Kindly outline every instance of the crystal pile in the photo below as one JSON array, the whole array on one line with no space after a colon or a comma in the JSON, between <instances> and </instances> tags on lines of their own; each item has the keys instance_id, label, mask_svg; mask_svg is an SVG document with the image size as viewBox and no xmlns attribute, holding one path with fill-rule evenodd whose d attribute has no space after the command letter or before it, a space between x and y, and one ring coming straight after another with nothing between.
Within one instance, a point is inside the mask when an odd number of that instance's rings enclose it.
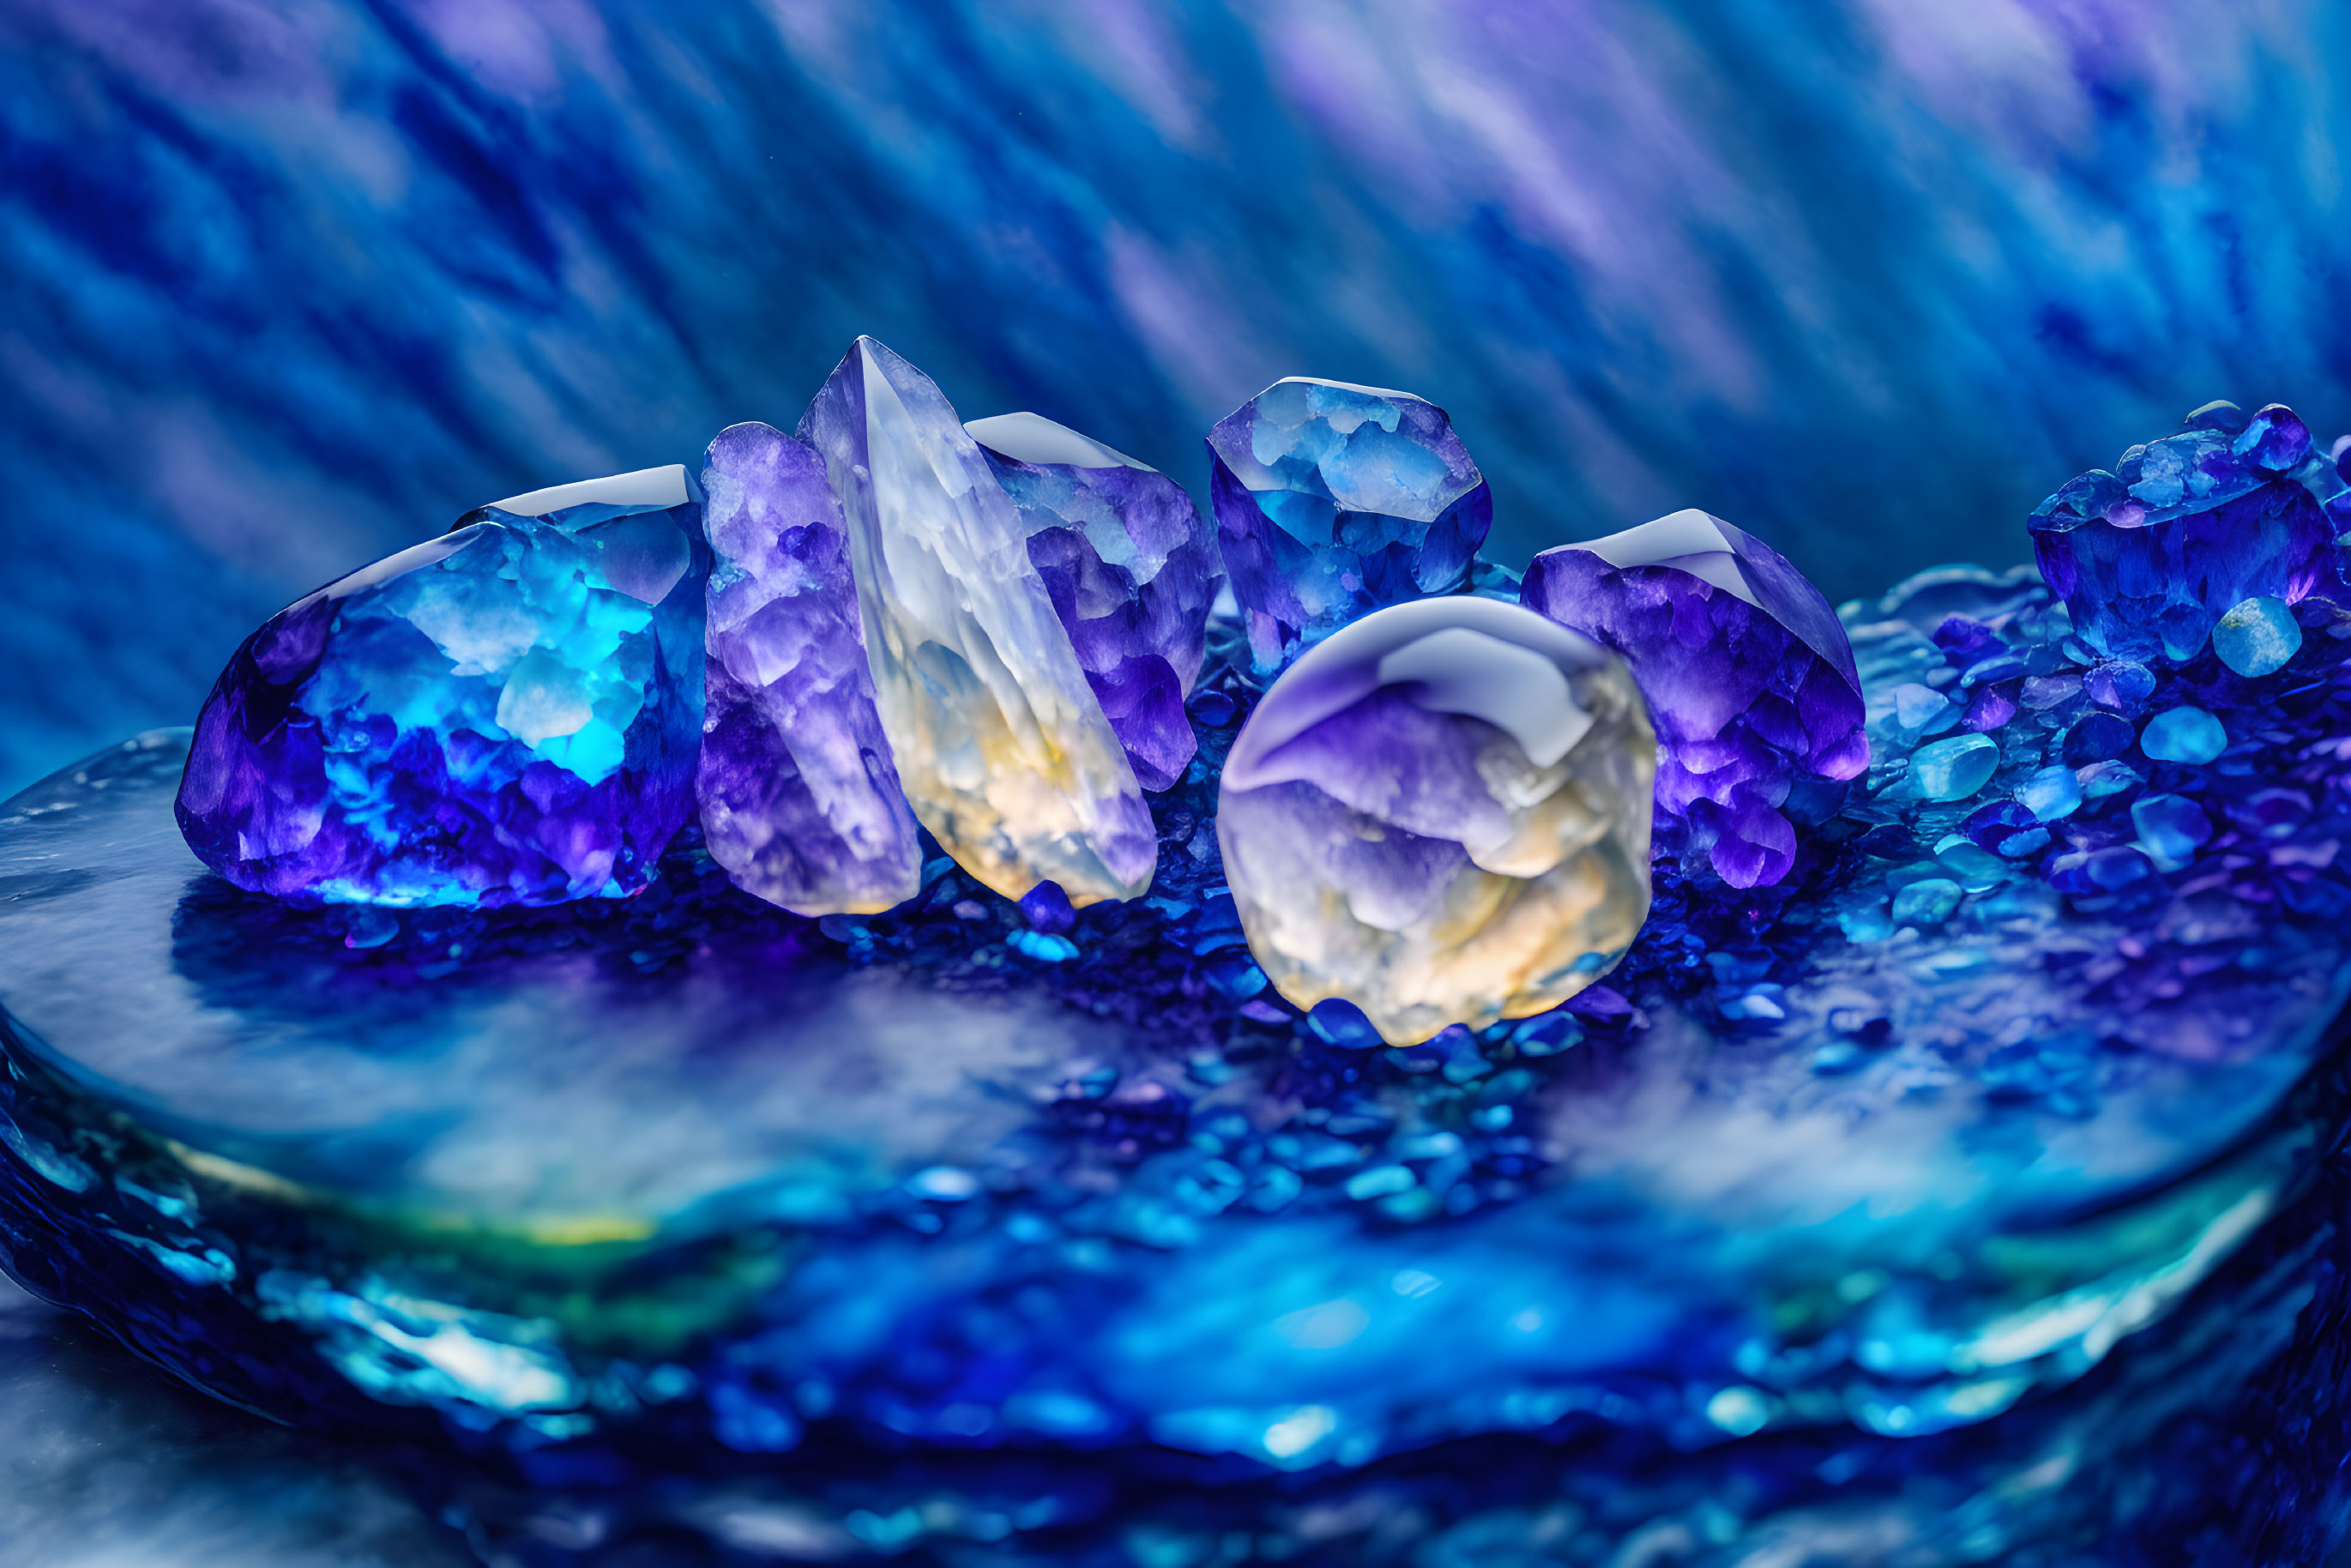
<instances>
[{"instance_id":1,"label":"crystal pile","mask_svg":"<svg viewBox=\"0 0 2351 1568\"><path fill-rule=\"evenodd\" d=\"M2069 607L2077 634L2091 652L2116 660L2187 662L2204 651L2222 618L2252 601L2291 607L2336 574L2335 538L2351 523L2351 499L2335 458L2315 447L2304 423L2281 403L2248 415L2233 403L2215 402L2189 413L2181 433L2126 451L2114 471L2095 470L2079 476L2044 501L2028 522L2043 577Z\"/></svg>"},{"instance_id":2,"label":"crystal pile","mask_svg":"<svg viewBox=\"0 0 2351 1568\"><path fill-rule=\"evenodd\" d=\"M1389 1045L1413 1045L1452 1025L1476 1029L1551 1009L1588 987L1617 961L1646 919L1656 743L1641 700L1622 664L1585 639L1517 607L1465 595L1393 606L1354 622L1309 649L1271 688L1239 735L1223 770L1216 828L1233 901L1252 950L1276 990L1301 1009L1336 999L1354 1005Z\"/></svg>"},{"instance_id":3,"label":"crystal pile","mask_svg":"<svg viewBox=\"0 0 2351 1568\"><path fill-rule=\"evenodd\" d=\"M1846 632L1820 592L1776 552L1724 521L1687 509L1604 538L1553 549L1537 556L1521 584L1521 603L1624 655L1647 697L1661 748L1656 797L1663 845L1694 869L1704 864L1735 889L1777 884L1795 865L1799 826L1815 825L1870 762L1862 688ZM1965 684L1997 676L2008 650L1987 645L1980 666L1963 673ZM1994 706L1950 715L1971 730L1993 727L2006 716Z\"/></svg>"},{"instance_id":4,"label":"crystal pile","mask_svg":"<svg viewBox=\"0 0 2351 1568\"><path fill-rule=\"evenodd\" d=\"M1165 790L1179 779L1196 753L1196 740L1183 706L1201 671L1207 618L1222 573L1214 536L1186 492L1164 474L1063 426L1031 413L1014 413L967 423L1029 529L1028 551L1086 674L1144 789Z\"/></svg>"},{"instance_id":5,"label":"crystal pile","mask_svg":"<svg viewBox=\"0 0 2351 1568\"><path fill-rule=\"evenodd\" d=\"M211 869L240 886L308 903L531 904L632 894L647 885L655 860L690 814L703 710L702 531L684 471L674 466L533 493L470 512L452 532L342 579L274 616L239 649L204 706L177 806L188 843Z\"/></svg>"},{"instance_id":6,"label":"crystal pile","mask_svg":"<svg viewBox=\"0 0 2351 1568\"><path fill-rule=\"evenodd\" d=\"M946 852L993 890L1015 899L1044 881L1055 882L1076 904L1134 897L1150 884L1155 851L1149 813L1122 743L1096 698L1026 545L1029 528L935 383L882 344L861 337L809 406L798 434L820 454L844 509L877 706L909 805Z\"/></svg>"},{"instance_id":7,"label":"crystal pile","mask_svg":"<svg viewBox=\"0 0 2351 1568\"><path fill-rule=\"evenodd\" d=\"M917 893L922 850L875 709L841 510L820 459L808 446L763 423L731 426L712 442L703 473L707 533L716 558L706 593L707 706L696 787L708 851L744 891L800 914L876 913Z\"/></svg>"},{"instance_id":8,"label":"crystal pile","mask_svg":"<svg viewBox=\"0 0 2351 1568\"><path fill-rule=\"evenodd\" d=\"M1227 569L1242 612L1257 670L1275 671L1311 643L1373 610L1461 587L1492 521L1490 490L1442 410L1413 394L1294 376L1279 382L1215 424L1208 436L1212 503Z\"/></svg>"},{"instance_id":9,"label":"crystal pile","mask_svg":"<svg viewBox=\"0 0 2351 1568\"><path fill-rule=\"evenodd\" d=\"M1308 865L1265 894L1250 862L1316 846L1292 811L1253 831L1254 768L1291 762L1388 837L1353 839L1374 863L1411 832L1458 868L1525 848L1510 769L1460 764L1550 755L1563 706L1508 695L1533 672L1437 641L1518 610L1478 592L1357 618L1268 685L1240 623L1217 621L1187 707L1199 755L1148 807L1156 862L1144 897L1082 902L1046 880L1011 898L951 853L931 854L895 908L803 918L746 894L689 822L633 896L543 908L293 906L223 885L181 852L169 806L187 737L159 732L56 777L1 812L0 994L0 1249L11 1271L202 1386L316 1430L396 1439L447 1519L535 1563L901 1553L957 1561L1347 1563L1654 1560L1662 1549L1766 1562L1856 1521L1844 1560L1981 1561L2068 1542L2322 1562L2335 1549L2325 1468L2273 1462L2281 1431L2348 1443L2334 1369L2349 1299L2327 1238L2342 1222L2343 1011L2351 989L2351 596L2330 563L2306 592L2256 581L2187 659L2117 654L2034 573L1944 569L1846 608L1829 646L1783 605L1761 619L1866 694L1866 768L1839 779L1764 708L1795 847L1778 879L1738 887L1711 858L1656 857L1648 917L1614 967L1552 1009L1418 1035L1270 972L1264 907L1341 885L1355 865ZM953 416L925 399L856 482L1000 521ZM1708 548L1649 550L1644 564L1715 587L1686 646L1712 647L1718 610L1776 597L1725 524ZM1429 619L1337 707L1317 707L1319 674L1412 617ZM1383 752L1372 717L1444 734ZM2140 1484L2156 1455L2194 1496Z\"/></svg>"}]
</instances>

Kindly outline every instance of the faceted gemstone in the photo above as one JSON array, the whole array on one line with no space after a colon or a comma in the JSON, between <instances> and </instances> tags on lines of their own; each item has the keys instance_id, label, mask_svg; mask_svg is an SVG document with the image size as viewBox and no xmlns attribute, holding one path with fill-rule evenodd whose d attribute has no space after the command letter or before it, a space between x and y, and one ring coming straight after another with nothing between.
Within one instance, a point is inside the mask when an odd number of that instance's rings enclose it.
<instances>
[{"instance_id":1,"label":"faceted gemstone","mask_svg":"<svg viewBox=\"0 0 2351 1568\"><path fill-rule=\"evenodd\" d=\"M2200 653L2223 614L2249 598L2266 597L2294 605L2322 581L2332 563L2335 532L2325 505L2343 493L2344 482L2327 455L2314 451L2308 431L2289 409L2273 403L2249 418L2232 404L2215 403L2194 412L2182 433L2126 451L2115 471L2095 470L2079 476L2045 500L2028 521L2041 573L2067 604L2078 638L2098 653L2145 661L2159 654L2181 663Z\"/></svg>"},{"instance_id":2,"label":"faceted gemstone","mask_svg":"<svg viewBox=\"0 0 2351 1568\"><path fill-rule=\"evenodd\" d=\"M731 426L712 441L703 472L707 534L716 559L707 589L707 702L696 787L707 849L739 888L803 915L880 912L918 892L922 855L915 824L900 787L874 703L841 509L820 458L809 447L763 423Z\"/></svg>"},{"instance_id":3,"label":"faceted gemstone","mask_svg":"<svg viewBox=\"0 0 2351 1568\"><path fill-rule=\"evenodd\" d=\"M1163 474L1052 421L1024 412L967 423L1029 530L1026 548L1086 674L1144 789L1166 789L1181 778L1197 747L1184 706L1205 657L1206 624L1222 571L1213 534L1183 488Z\"/></svg>"},{"instance_id":4,"label":"faceted gemstone","mask_svg":"<svg viewBox=\"0 0 2351 1568\"><path fill-rule=\"evenodd\" d=\"M517 497L467 515L454 530L327 586L272 618L239 649L202 711L177 805L183 832L202 861L237 885L296 902L486 906L627 895L644 886L658 854L690 815L704 699L703 583L708 562L686 471L674 466Z\"/></svg>"},{"instance_id":5,"label":"faceted gemstone","mask_svg":"<svg viewBox=\"0 0 2351 1568\"><path fill-rule=\"evenodd\" d=\"M1702 512L1684 510L1607 538L1551 549L1535 558L1520 589L1523 604L1623 653L1642 685L1663 751L1657 779L1659 810L1674 827L1686 866L1707 867L1733 887L1776 884L1793 864L1795 829L1782 810L1800 780L1844 781L1865 772L1869 759L1865 706L1848 638L1824 597L1785 559L1739 528ZM1904 698L1901 723L1928 732L1955 725L1964 715L1938 695L1920 686L1915 705Z\"/></svg>"},{"instance_id":6,"label":"faceted gemstone","mask_svg":"<svg viewBox=\"0 0 2351 1568\"><path fill-rule=\"evenodd\" d=\"M1417 1042L1455 1023L1475 1028L1549 1009L1581 991L1613 967L1646 920L1656 746L1641 698L1623 664L1593 643L1520 608L1484 598L1444 597L1382 610L1316 643L1270 688L1236 739L1222 775L1217 821L1226 875L1252 952L1276 988L1301 1008L1338 998L1356 1006L1390 1044Z\"/></svg>"},{"instance_id":7,"label":"faceted gemstone","mask_svg":"<svg viewBox=\"0 0 2351 1568\"><path fill-rule=\"evenodd\" d=\"M1156 859L1155 833L1130 762L1055 612L1050 594L1027 550L1028 528L982 453L932 381L873 339L860 338L808 408L798 434L821 455L844 512L878 713L913 813L962 866L992 889L1016 899L1045 879L1058 883L1075 905L1136 896L1149 885Z\"/></svg>"},{"instance_id":8,"label":"faceted gemstone","mask_svg":"<svg viewBox=\"0 0 2351 1568\"><path fill-rule=\"evenodd\" d=\"M1260 673L1278 669L1301 650L1371 611L1460 586L1492 521L1490 490L1440 408L1408 393L1293 376L1277 382L1214 426L1207 439L1212 461L1211 496L1225 561L1244 615L1254 661Z\"/></svg>"}]
</instances>

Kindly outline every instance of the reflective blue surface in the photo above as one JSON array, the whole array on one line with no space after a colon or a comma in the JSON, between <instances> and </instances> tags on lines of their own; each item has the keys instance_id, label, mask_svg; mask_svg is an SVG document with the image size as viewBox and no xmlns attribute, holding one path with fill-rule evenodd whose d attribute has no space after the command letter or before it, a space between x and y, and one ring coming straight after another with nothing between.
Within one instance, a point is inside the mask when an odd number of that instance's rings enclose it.
<instances>
[{"instance_id":1,"label":"reflective blue surface","mask_svg":"<svg viewBox=\"0 0 2351 1568\"><path fill-rule=\"evenodd\" d=\"M2258 685L2206 664L2162 674L2156 703L2193 695L2273 738L2209 769L2115 757L2075 766L2105 792L2053 804L2046 774L2097 711L2063 653L2064 614L2030 580L1958 571L1923 579L1849 615L1874 721L1872 775L1819 817L1793 877L1766 895L1659 882L1657 914L1623 967L1564 1014L1385 1050L1342 1009L1300 1019L1264 990L1218 888L1202 790L1249 696L1228 668L1204 688L1200 782L1160 800L1162 876L1148 902L1034 918L934 863L922 905L893 916L801 921L742 898L689 843L639 900L536 912L295 911L204 878L176 843L166 807L183 736L145 737L16 800L0 836L16 897L0 907L11 1063L1 1202L13 1270L204 1386L331 1433L483 1459L544 1487L773 1472L778 1454L852 1478L903 1444L964 1490L1050 1454L1051 1509L1139 1473L1229 1479L1459 1462L1447 1446L1524 1433L1662 1453L1986 1432L1983 1446L1901 1450L1930 1469L2020 1464L2019 1440L1982 1427L2014 1407L2035 1431L2087 1400L2108 1426L2235 1389L2314 1288L2232 1260L2304 1256L2319 1234L2298 1218L2341 1110L2330 1078L2302 1087L2344 1000L2334 795L2294 810L2295 736L2334 724L2333 637ZM2033 685L1967 790L1907 778L1995 639ZM2220 1297L2196 1377L2132 1349L2220 1270ZM2065 1463L2105 1477L2127 1446L2079 1436Z\"/></svg>"}]
</instances>

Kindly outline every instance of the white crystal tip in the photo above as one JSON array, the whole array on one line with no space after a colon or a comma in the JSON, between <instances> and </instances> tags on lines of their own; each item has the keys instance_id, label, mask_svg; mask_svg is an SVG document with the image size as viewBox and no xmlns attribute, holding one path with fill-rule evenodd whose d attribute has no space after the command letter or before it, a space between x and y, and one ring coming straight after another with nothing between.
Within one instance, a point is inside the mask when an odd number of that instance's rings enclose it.
<instances>
[{"instance_id":1,"label":"white crystal tip","mask_svg":"<svg viewBox=\"0 0 2351 1568\"><path fill-rule=\"evenodd\" d=\"M1618 570L1661 564L1684 570L1761 609L1761 602L1739 565L1729 524L1697 508L1685 508L1617 533L1561 547L1590 552Z\"/></svg>"},{"instance_id":2,"label":"white crystal tip","mask_svg":"<svg viewBox=\"0 0 2351 1568\"><path fill-rule=\"evenodd\" d=\"M1032 413L1019 412L967 421L963 428L981 446L1008 460L1034 465L1102 468L1123 466L1155 473L1148 465L1073 429Z\"/></svg>"},{"instance_id":3,"label":"white crystal tip","mask_svg":"<svg viewBox=\"0 0 2351 1568\"><path fill-rule=\"evenodd\" d=\"M589 504L652 508L666 508L683 505L695 498L685 465L674 464L602 477L553 486L490 503L493 508L518 517L538 517Z\"/></svg>"}]
</instances>

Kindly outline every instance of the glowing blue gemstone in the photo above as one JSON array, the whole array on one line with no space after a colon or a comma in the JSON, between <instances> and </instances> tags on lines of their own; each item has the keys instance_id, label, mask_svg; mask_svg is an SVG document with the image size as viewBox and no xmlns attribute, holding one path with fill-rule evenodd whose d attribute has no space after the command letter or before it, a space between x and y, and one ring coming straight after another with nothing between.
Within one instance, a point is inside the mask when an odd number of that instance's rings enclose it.
<instances>
[{"instance_id":1,"label":"glowing blue gemstone","mask_svg":"<svg viewBox=\"0 0 2351 1568\"><path fill-rule=\"evenodd\" d=\"M2250 678L2269 674L2284 666L2302 649L2304 632L2288 605L2273 597L2256 597L2241 601L2221 617L2212 634L2213 649L2222 663L2237 674Z\"/></svg>"},{"instance_id":2,"label":"glowing blue gemstone","mask_svg":"<svg viewBox=\"0 0 2351 1568\"><path fill-rule=\"evenodd\" d=\"M1891 917L1897 925L1923 926L1941 924L1956 912L1964 893L1959 883L1944 878L1931 878L1911 883L1895 895L1891 907Z\"/></svg>"},{"instance_id":3,"label":"glowing blue gemstone","mask_svg":"<svg viewBox=\"0 0 2351 1568\"><path fill-rule=\"evenodd\" d=\"M1492 519L1490 489L1441 408L1408 393L1291 376L1275 383L1215 425L1207 439L1212 461L1211 497L1227 569L1245 618L1253 658L1259 671L1275 670L1311 643L1374 610L1460 586Z\"/></svg>"},{"instance_id":4,"label":"glowing blue gemstone","mask_svg":"<svg viewBox=\"0 0 2351 1568\"><path fill-rule=\"evenodd\" d=\"M2177 870L2191 860L2197 848L2211 840L2212 829L2209 817L2195 802L2176 794L2149 794L2134 802L2129 810L2138 836L2138 845L2164 870Z\"/></svg>"},{"instance_id":5,"label":"glowing blue gemstone","mask_svg":"<svg viewBox=\"0 0 2351 1568\"><path fill-rule=\"evenodd\" d=\"M1999 763L1999 746L1987 737L1971 734L1934 741L1921 747L1912 758L1908 778L1919 797L1929 800L1950 801L1963 800L1976 793L1990 780Z\"/></svg>"},{"instance_id":6,"label":"glowing blue gemstone","mask_svg":"<svg viewBox=\"0 0 2351 1568\"><path fill-rule=\"evenodd\" d=\"M2202 765L2217 759L2229 743L2226 732L2220 720L2202 708L2184 706L2169 709L2149 720L2138 737L2142 752L2151 759Z\"/></svg>"},{"instance_id":7,"label":"glowing blue gemstone","mask_svg":"<svg viewBox=\"0 0 2351 1568\"><path fill-rule=\"evenodd\" d=\"M236 884L296 902L438 905L540 904L638 892L667 841L689 818L704 706L703 582L708 570L695 497L681 466L536 491L469 513L452 532L348 576L274 616L238 650L202 713L177 808L183 835L204 863Z\"/></svg>"},{"instance_id":8,"label":"glowing blue gemstone","mask_svg":"<svg viewBox=\"0 0 2351 1568\"><path fill-rule=\"evenodd\" d=\"M2054 763L2033 773L2017 790L2017 800L2037 819L2044 822L2061 820L2073 814L2082 804L2082 792L2074 769Z\"/></svg>"}]
</instances>

